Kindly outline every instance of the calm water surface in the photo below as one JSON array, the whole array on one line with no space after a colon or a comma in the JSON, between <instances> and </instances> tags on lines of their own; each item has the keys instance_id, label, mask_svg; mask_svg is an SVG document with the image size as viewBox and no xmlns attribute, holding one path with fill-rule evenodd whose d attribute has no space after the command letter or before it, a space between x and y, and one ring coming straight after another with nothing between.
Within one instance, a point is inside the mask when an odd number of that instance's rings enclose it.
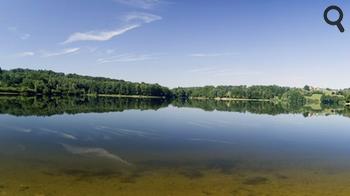
<instances>
[{"instance_id":1,"label":"calm water surface","mask_svg":"<svg viewBox=\"0 0 350 196\"><path fill-rule=\"evenodd\" d=\"M267 110L263 103L226 103L227 109L212 108L209 103L201 103L201 107L194 103L174 104L154 101L116 100L87 100L71 101L6 98L1 100L0 131L0 195L226 195L241 196L282 195L350 195L350 118L339 115L319 115L308 117L295 111L290 113L276 106L269 106Z\"/></svg>"}]
</instances>

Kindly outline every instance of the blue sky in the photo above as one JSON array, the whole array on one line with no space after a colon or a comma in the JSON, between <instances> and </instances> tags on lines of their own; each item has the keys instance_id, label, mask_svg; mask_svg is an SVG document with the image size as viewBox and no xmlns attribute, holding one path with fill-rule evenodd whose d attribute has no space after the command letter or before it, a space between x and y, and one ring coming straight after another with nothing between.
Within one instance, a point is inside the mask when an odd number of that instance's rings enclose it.
<instances>
[{"instance_id":1,"label":"blue sky","mask_svg":"<svg viewBox=\"0 0 350 196\"><path fill-rule=\"evenodd\" d=\"M350 1L330 1L300 0L287 1L273 0L222 0L218 1L180 0L20 0L3 0L0 4L0 66L4 69L18 68L45 69L68 73L72 73L162 84L171 87L181 86L274 84L292 86L302 86L306 84L322 87L342 88L350 87L350 80L348 74L350 70ZM347 31L342 34L334 27L327 25L323 20L323 12L326 7L337 3L345 13L343 24Z\"/></svg>"}]
</instances>

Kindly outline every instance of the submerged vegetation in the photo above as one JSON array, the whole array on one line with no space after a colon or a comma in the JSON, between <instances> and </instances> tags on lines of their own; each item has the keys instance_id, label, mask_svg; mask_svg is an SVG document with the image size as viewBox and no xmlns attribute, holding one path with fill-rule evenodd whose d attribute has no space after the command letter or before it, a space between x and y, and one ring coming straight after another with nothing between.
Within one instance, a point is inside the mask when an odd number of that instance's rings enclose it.
<instances>
[{"instance_id":1,"label":"submerged vegetation","mask_svg":"<svg viewBox=\"0 0 350 196\"><path fill-rule=\"evenodd\" d=\"M52 71L23 69L3 70L0 67L0 95L43 96L113 96L138 97L145 98L150 97L154 98L177 99L187 100L192 99L240 100L245 100L268 101L284 105L291 108L306 107L332 107L342 107L350 104L350 89L338 90L314 88L309 86L302 88L281 87L276 85L264 86L215 86L193 87L184 88L180 87L172 89L156 84L138 83L100 77L82 76L75 74L67 74L54 72Z\"/></svg>"}]
</instances>

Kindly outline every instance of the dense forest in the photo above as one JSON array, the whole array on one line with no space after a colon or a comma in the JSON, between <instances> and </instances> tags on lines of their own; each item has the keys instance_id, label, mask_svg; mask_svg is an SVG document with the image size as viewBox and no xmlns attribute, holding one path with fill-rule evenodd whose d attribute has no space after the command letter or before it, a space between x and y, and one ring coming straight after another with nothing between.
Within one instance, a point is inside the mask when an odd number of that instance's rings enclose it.
<instances>
[{"instance_id":1,"label":"dense forest","mask_svg":"<svg viewBox=\"0 0 350 196\"><path fill-rule=\"evenodd\" d=\"M337 90L313 88L309 86L302 88L283 87L275 85L264 86L260 85L250 86L215 86L193 87L184 88L180 87L172 89L155 84L138 83L100 77L82 76L75 74L66 74L43 70L18 69L8 70L2 70L0 67L0 94L9 94L30 95L56 96L97 95L116 95L139 96L149 96L160 97L168 99L181 99L185 100L192 99L244 99L266 101L271 101L277 103L282 103L287 106L293 108L302 106L316 104L330 106L339 106L350 105L350 89Z\"/></svg>"},{"instance_id":2,"label":"dense forest","mask_svg":"<svg viewBox=\"0 0 350 196\"><path fill-rule=\"evenodd\" d=\"M210 86L201 87L185 88L179 88L173 89L174 96L186 99L190 97L205 98L209 98L216 99L214 98L229 99L238 99L261 100L268 100L277 102L282 101L294 107L302 106L305 105L306 101L303 90L295 88L283 87L278 86L274 85L268 86L216 86L218 87Z\"/></svg>"},{"instance_id":3,"label":"dense forest","mask_svg":"<svg viewBox=\"0 0 350 196\"><path fill-rule=\"evenodd\" d=\"M199 87L181 88L181 87L173 89L174 94L178 97L199 97L214 98L218 97L225 98L231 98L254 99L272 99L276 97L281 98L283 94L287 92L291 88L285 87L281 87L273 85L274 86L249 86L251 87L243 86L211 86Z\"/></svg>"},{"instance_id":4,"label":"dense forest","mask_svg":"<svg viewBox=\"0 0 350 196\"><path fill-rule=\"evenodd\" d=\"M191 87L185 88L179 87L172 90L174 97L185 99L191 98L204 99L229 99L227 100L242 99L266 101L282 102L292 107L296 107L303 106L309 103L317 103L323 105L343 105L350 104L350 89L336 90L328 89L312 88L306 85L304 88L299 88L283 87L275 85L261 86L263 85L247 86L215 86L195 87Z\"/></svg>"},{"instance_id":5,"label":"dense forest","mask_svg":"<svg viewBox=\"0 0 350 196\"><path fill-rule=\"evenodd\" d=\"M100 77L80 76L81 75L58 73L51 71L38 70L40 71L25 69L2 70L0 67L0 92L15 93L30 95L36 95L40 94L45 95L71 95L94 94L103 94L126 95L154 96L165 97L171 97L172 95L171 91L167 88L156 84L136 83Z\"/></svg>"}]
</instances>

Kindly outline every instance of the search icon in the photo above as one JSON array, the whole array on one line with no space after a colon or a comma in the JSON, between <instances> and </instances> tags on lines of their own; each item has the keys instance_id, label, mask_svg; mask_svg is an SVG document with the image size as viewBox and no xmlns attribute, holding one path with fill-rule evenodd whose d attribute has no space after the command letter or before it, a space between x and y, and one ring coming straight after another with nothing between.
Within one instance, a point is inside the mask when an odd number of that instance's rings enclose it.
<instances>
[{"instance_id":1,"label":"search icon","mask_svg":"<svg viewBox=\"0 0 350 196\"><path fill-rule=\"evenodd\" d=\"M341 23L343 19L344 14L343 13L342 9L340 7L333 5L331 6L330 6L325 10L324 15L324 19L329 25L336 26L338 27L339 31L343 33L345 30L342 24ZM339 17L337 20L333 21L328 18L328 15L331 10L332 12L332 10L336 11L337 13L338 11Z\"/></svg>"}]
</instances>

